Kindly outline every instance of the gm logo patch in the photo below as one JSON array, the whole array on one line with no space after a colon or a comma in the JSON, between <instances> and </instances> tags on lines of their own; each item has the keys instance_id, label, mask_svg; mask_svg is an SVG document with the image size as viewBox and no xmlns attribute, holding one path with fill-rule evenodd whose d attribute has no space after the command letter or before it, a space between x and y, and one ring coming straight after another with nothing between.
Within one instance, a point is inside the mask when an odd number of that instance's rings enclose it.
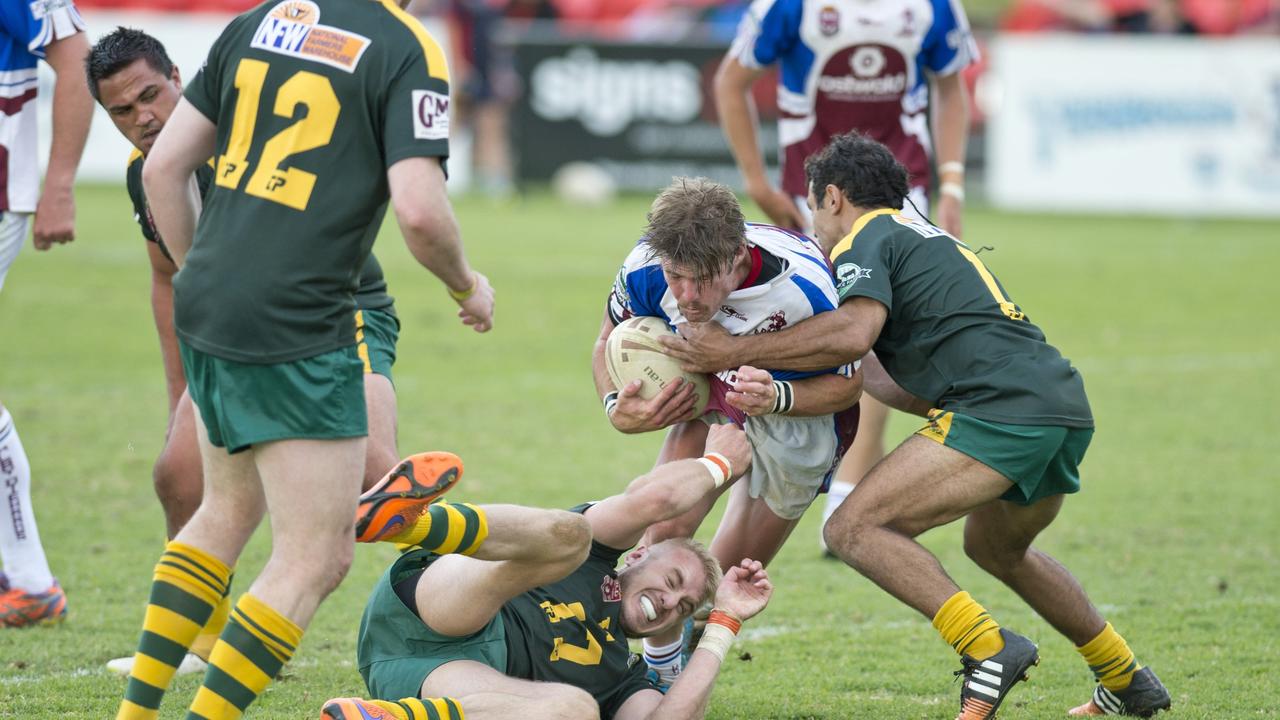
<instances>
[{"instance_id":1,"label":"gm logo patch","mask_svg":"<svg viewBox=\"0 0 1280 720\"><path fill-rule=\"evenodd\" d=\"M413 90L412 95L412 101L414 117L414 137L418 139L435 140L448 138L449 132L449 112L450 100L447 94L424 90Z\"/></svg>"},{"instance_id":2,"label":"gm logo patch","mask_svg":"<svg viewBox=\"0 0 1280 720\"><path fill-rule=\"evenodd\" d=\"M322 63L352 73L371 42L364 36L339 28L319 24L320 11L317 5L309 0L286 0L273 7L262 20L251 41L251 47L305 60Z\"/></svg>"}]
</instances>

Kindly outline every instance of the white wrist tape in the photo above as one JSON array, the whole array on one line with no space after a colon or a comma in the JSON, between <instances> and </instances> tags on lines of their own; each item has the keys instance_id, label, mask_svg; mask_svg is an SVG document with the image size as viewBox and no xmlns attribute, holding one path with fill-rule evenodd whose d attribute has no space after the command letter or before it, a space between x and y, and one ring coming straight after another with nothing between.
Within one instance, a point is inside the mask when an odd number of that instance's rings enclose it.
<instances>
[{"instance_id":1,"label":"white wrist tape","mask_svg":"<svg viewBox=\"0 0 1280 720\"><path fill-rule=\"evenodd\" d=\"M962 202L965 200L965 192L962 184L954 182L942 182L939 187L939 195L950 196Z\"/></svg>"},{"instance_id":2,"label":"white wrist tape","mask_svg":"<svg viewBox=\"0 0 1280 720\"><path fill-rule=\"evenodd\" d=\"M603 405L607 416L611 416L615 410L618 403L618 399L619 393L616 391L612 391L603 398Z\"/></svg>"},{"instance_id":3,"label":"white wrist tape","mask_svg":"<svg viewBox=\"0 0 1280 720\"><path fill-rule=\"evenodd\" d=\"M705 627L696 649L705 650L713 654L722 662L726 657L736 635L730 628L720 624L708 623Z\"/></svg>"},{"instance_id":4,"label":"white wrist tape","mask_svg":"<svg viewBox=\"0 0 1280 720\"><path fill-rule=\"evenodd\" d=\"M727 458L720 454L712 452L696 460L702 464L709 470L715 488L721 487L732 475L732 467Z\"/></svg>"},{"instance_id":5,"label":"white wrist tape","mask_svg":"<svg viewBox=\"0 0 1280 720\"><path fill-rule=\"evenodd\" d=\"M963 175L965 172L965 163L958 161L950 161L942 163L938 166L938 171L939 175L955 173Z\"/></svg>"}]
</instances>

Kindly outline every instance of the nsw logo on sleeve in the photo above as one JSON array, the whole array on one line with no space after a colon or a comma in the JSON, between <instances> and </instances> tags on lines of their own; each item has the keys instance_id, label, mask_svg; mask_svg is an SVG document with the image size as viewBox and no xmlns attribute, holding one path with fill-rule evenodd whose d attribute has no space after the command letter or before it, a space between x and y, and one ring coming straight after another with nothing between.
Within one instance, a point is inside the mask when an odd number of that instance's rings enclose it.
<instances>
[{"instance_id":1,"label":"nsw logo on sleeve","mask_svg":"<svg viewBox=\"0 0 1280 720\"><path fill-rule=\"evenodd\" d=\"M371 42L369 38L343 29L319 24L320 11L318 6L309 0L286 0L273 7L262 20L251 41L252 47L296 58L322 63L352 73Z\"/></svg>"},{"instance_id":2,"label":"nsw logo on sleeve","mask_svg":"<svg viewBox=\"0 0 1280 720\"><path fill-rule=\"evenodd\" d=\"M449 138L449 114L450 100L448 94L425 90L413 90L412 99L414 118L414 138L419 139L435 140Z\"/></svg>"},{"instance_id":3,"label":"nsw logo on sleeve","mask_svg":"<svg viewBox=\"0 0 1280 720\"><path fill-rule=\"evenodd\" d=\"M854 263L849 262L840 264L836 269L837 290L842 291L854 285L860 279L865 278L869 278L872 271L872 268L863 268Z\"/></svg>"}]
</instances>

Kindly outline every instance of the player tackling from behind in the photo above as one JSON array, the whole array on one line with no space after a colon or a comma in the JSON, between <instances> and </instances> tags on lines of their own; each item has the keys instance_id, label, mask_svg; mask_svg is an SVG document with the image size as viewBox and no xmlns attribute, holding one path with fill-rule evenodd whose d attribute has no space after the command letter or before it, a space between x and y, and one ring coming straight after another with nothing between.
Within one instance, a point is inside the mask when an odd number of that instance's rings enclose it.
<instances>
[{"instance_id":1,"label":"player tackling from behind","mask_svg":"<svg viewBox=\"0 0 1280 720\"><path fill-rule=\"evenodd\" d=\"M979 566L1008 585L1056 629L1072 641L1099 681L1091 701L1071 711L1073 715L1125 714L1146 717L1170 706L1170 696L1151 669L1140 664L1124 639L1104 620L1069 570L1030 544L1057 516L1066 495L1080 490L1078 469L1093 434L1093 419L1080 375L1013 301L975 252L940 229L901 215L908 174L884 146L857 132L839 136L805 163L817 235L835 268L841 307L775 334L732 337L710 323L682 329L686 337L669 343L669 352L696 369L751 363L802 370L851 361L874 349L895 385L930 405L929 423L877 464L824 526L825 541L840 558L909 606L924 614L963 660L960 720L991 719L1008 693L1038 659L1037 647L1027 638L1006 629L948 576L936 558L914 539L922 532L965 517L964 550Z\"/></svg>"},{"instance_id":2,"label":"player tackling from behind","mask_svg":"<svg viewBox=\"0 0 1280 720\"><path fill-rule=\"evenodd\" d=\"M180 270L174 281L175 328L190 394L195 405L205 490L200 507L167 547L156 568L138 653L117 717L121 720L153 720L178 663L228 587L230 570L265 514L270 516L272 547L269 561L235 604L208 661L208 671L190 706L189 719L236 720L290 660L319 604L343 580L353 555L353 522L364 471L368 426L355 290L387 206L391 206L413 257L442 281L460 306L460 319L482 333L492 326L493 290L468 264L445 188L444 162L448 154L448 74L443 53L421 24L392 1L287 0L265 3L233 19L214 44L147 156L142 182L159 233ZM216 158L213 189L199 214L191 176L212 157Z\"/></svg>"},{"instance_id":3,"label":"player tackling from behind","mask_svg":"<svg viewBox=\"0 0 1280 720\"><path fill-rule=\"evenodd\" d=\"M406 525L386 522L376 502L363 503L356 533L366 541L382 540L419 546L398 558L375 586L361 623L358 644L358 665L374 700L334 699L325 704L320 717L331 720L694 720L703 717L717 675L741 623L763 610L773 590L761 563L746 558L721 574L717 562L696 542L680 539L632 549L650 525L679 515L749 468L753 454L743 431L725 424L711 429L706 440L707 456L663 464L631 483L623 493L564 512L509 505L432 504L419 519ZM678 627L699 605L715 597L707 628L683 673L664 695L645 677L645 666L631 654L627 640Z\"/></svg>"}]
</instances>

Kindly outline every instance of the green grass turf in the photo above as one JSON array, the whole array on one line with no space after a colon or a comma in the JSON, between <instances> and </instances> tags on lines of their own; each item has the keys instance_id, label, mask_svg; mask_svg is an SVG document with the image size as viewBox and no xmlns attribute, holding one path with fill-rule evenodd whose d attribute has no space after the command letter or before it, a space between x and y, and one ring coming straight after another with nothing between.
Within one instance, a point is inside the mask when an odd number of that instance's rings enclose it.
<instances>
[{"instance_id":1,"label":"green grass turf","mask_svg":"<svg viewBox=\"0 0 1280 720\"><path fill-rule=\"evenodd\" d=\"M1280 386L1280 326L1272 315L1280 298L1272 277L1280 263L1277 224L1006 215L975 209L965 219L970 243L995 247L982 256L1011 294L1085 375L1099 429L1084 467L1084 486L1039 544L1069 566L1146 663L1153 664L1174 694L1175 718L1280 717L1280 560L1277 556L1276 444L1268 414ZM31 460L40 528L55 571L70 595L70 620L60 627L0 632L0 718L110 718L124 686L102 664L133 651L164 524L150 485L150 467L162 443L167 405L148 303L148 266L122 187L84 187L78 192L80 240L44 255L24 250L0 298L0 398L12 410ZM611 494L649 466L662 438L622 436L609 429L591 385L588 359L612 276L642 226L646 201L636 197L602 209L570 209L536 196L507 206L466 199L457 205L471 257L498 289L497 329L485 337L462 328L440 284L412 262L393 229L377 245L404 323L396 369L402 452L443 447L461 453L468 466L458 498L562 506ZM817 557L818 512L813 511L770 569L778 590L768 610L748 625L712 699L712 718L952 718L956 705L955 658L926 622L838 562ZM294 662L251 711L253 718L311 718L329 696L364 693L353 660L357 621L371 584L392 556L392 549L361 547L347 582L323 605ZM1070 644L963 556L957 525L923 536L950 572L1004 623L1040 642L1043 663L1005 705L1004 719L1056 718L1089 696L1092 678ZM264 560L269 539L261 532L240 564L236 591L243 591ZM161 716L179 718L199 679L176 681ZM898 416L890 427L891 443L915 429L912 420Z\"/></svg>"}]
</instances>

